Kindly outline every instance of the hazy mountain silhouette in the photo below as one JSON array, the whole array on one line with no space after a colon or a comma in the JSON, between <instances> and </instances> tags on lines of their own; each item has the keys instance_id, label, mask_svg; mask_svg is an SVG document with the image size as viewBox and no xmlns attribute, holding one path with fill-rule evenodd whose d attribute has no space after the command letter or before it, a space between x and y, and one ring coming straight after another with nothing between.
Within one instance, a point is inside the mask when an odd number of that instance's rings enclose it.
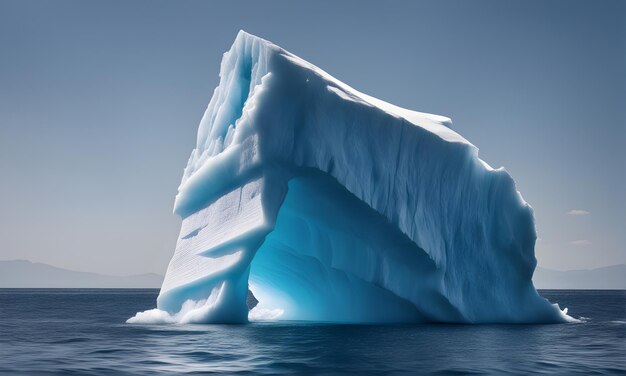
<instances>
[{"instance_id":1,"label":"hazy mountain silhouette","mask_svg":"<svg viewBox=\"0 0 626 376\"><path fill-rule=\"evenodd\" d=\"M36 263L24 260L12 260L8 261L0 261L0 288L159 288L163 280L163 276L152 273L138 275L122 276L114 276L88 272L79 272L56 267L42 263Z\"/></svg>"},{"instance_id":2,"label":"hazy mountain silhouette","mask_svg":"<svg viewBox=\"0 0 626 376\"><path fill-rule=\"evenodd\" d=\"M626 289L626 265L616 265L587 270L558 271L537 267L534 274L533 279L536 288L541 289Z\"/></svg>"}]
</instances>

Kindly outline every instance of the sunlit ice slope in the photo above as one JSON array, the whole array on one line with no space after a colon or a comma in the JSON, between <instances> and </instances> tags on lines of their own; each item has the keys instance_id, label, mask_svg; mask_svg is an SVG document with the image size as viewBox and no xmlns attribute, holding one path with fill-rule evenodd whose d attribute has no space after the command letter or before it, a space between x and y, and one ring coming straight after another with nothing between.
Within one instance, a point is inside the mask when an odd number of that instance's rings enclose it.
<instances>
[{"instance_id":1,"label":"sunlit ice slope","mask_svg":"<svg viewBox=\"0 0 626 376\"><path fill-rule=\"evenodd\" d=\"M531 279L536 263L534 248L536 237L532 210L517 191L512 177L503 169L494 169L478 158L478 149L452 130L449 118L406 110L358 92L318 68L271 43L241 31L221 62L220 81L199 126L196 148L192 151L175 201L175 213L184 218L179 238L158 299L158 309L144 313L171 322L240 323L252 319L297 320L350 323L416 322L487 323L565 322L569 317L536 293ZM245 301L249 288L260 303L249 313Z\"/></svg>"}]
</instances>

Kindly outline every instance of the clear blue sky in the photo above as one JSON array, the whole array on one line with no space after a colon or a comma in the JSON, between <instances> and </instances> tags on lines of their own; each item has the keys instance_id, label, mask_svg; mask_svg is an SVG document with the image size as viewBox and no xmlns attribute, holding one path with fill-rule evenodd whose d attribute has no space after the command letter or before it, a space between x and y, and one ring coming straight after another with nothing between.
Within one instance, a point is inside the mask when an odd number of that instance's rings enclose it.
<instances>
[{"instance_id":1,"label":"clear blue sky","mask_svg":"<svg viewBox=\"0 0 626 376\"><path fill-rule=\"evenodd\" d=\"M539 237L537 255L541 266L563 270L626 263L626 156L626 1L335 1L307 2L275 1L218 2L212 1L58 1L0 0L0 259L29 259L72 269L117 274L164 272L175 246L180 220L172 214L173 201L184 166L195 143L197 125L218 81L219 61L240 28L269 40L317 65L358 90L405 107L452 117L455 129L479 148L481 157L494 167L503 166L513 175L525 199L535 208Z\"/></svg>"}]
</instances>

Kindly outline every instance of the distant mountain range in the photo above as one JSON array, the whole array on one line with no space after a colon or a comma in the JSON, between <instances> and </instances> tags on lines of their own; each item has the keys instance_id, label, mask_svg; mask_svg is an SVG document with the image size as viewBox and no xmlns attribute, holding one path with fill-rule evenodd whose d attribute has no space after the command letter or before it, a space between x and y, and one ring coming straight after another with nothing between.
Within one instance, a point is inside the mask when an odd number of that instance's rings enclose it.
<instances>
[{"instance_id":1,"label":"distant mountain range","mask_svg":"<svg viewBox=\"0 0 626 376\"><path fill-rule=\"evenodd\" d=\"M36 263L24 260L12 260L10 261L0 261L0 288L160 288L163 280L163 276L153 273L125 276L114 276L88 272L79 272L56 267L42 263Z\"/></svg>"},{"instance_id":2,"label":"distant mountain range","mask_svg":"<svg viewBox=\"0 0 626 376\"><path fill-rule=\"evenodd\" d=\"M74 271L56 267L47 264L21 260L12 260L8 261L0 261L0 288L159 288L163 280L163 276L153 273L125 276L114 276L95 273ZM557 271L538 267L535 271L533 279L536 288L541 289L626 289L626 265L615 265L589 270Z\"/></svg>"},{"instance_id":3,"label":"distant mountain range","mask_svg":"<svg viewBox=\"0 0 626 376\"><path fill-rule=\"evenodd\" d=\"M546 269L540 267L536 268L533 279L536 288L541 289L626 289L626 265L616 265L587 270L558 271L554 270Z\"/></svg>"}]
</instances>

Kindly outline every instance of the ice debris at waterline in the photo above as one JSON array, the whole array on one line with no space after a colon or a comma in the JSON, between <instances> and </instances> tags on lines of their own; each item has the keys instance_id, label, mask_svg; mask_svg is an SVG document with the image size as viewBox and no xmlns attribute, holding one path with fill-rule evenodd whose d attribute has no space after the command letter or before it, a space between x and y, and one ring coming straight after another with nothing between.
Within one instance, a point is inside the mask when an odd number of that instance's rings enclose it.
<instances>
[{"instance_id":1,"label":"ice debris at waterline","mask_svg":"<svg viewBox=\"0 0 626 376\"><path fill-rule=\"evenodd\" d=\"M407 110L358 92L318 68L271 43L241 31L221 62L220 81L199 126L196 148L192 151L175 202L175 213L183 218L180 235L154 310L139 313L128 322L241 323L249 319L300 320L347 323L439 322L462 323L529 323L562 322L570 317L537 294L531 279L535 267L534 246L536 238L532 209L516 190L512 177L502 168L495 170L478 158L478 149L451 129L450 118ZM246 301L249 287L259 303L249 313Z\"/></svg>"}]
</instances>

